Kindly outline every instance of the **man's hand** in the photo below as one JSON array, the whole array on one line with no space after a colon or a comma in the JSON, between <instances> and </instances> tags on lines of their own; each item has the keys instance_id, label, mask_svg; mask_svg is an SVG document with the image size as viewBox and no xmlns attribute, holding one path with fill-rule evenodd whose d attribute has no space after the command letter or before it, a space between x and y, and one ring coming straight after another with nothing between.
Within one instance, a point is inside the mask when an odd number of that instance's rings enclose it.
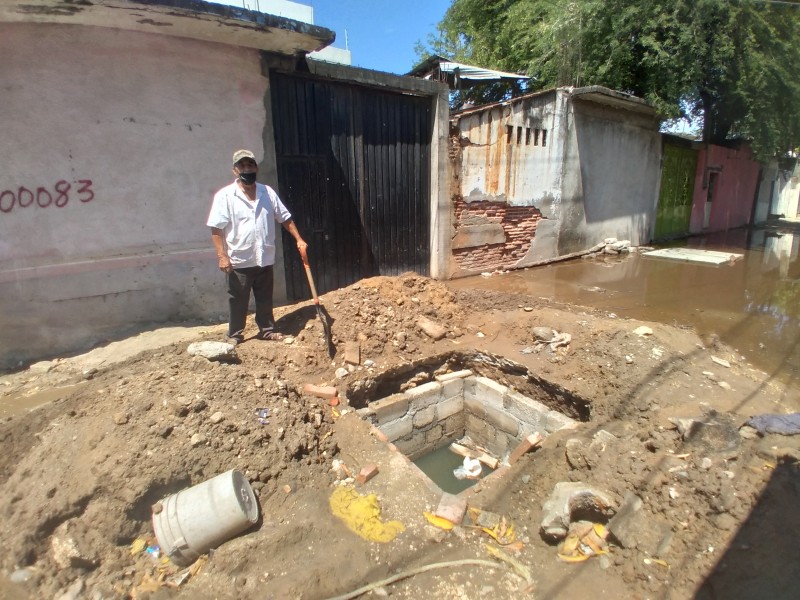
<instances>
[{"instance_id":1,"label":"man's hand","mask_svg":"<svg viewBox=\"0 0 800 600\"><path fill-rule=\"evenodd\" d=\"M231 262L228 256L226 255L219 257L219 269L227 274L233 270Z\"/></svg>"},{"instance_id":2,"label":"man's hand","mask_svg":"<svg viewBox=\"0 0 800 600\"><path fill-rule=\"evenodd\" d=\"M308 246L308 245L301 237L296 240L298 250L302 255L306 250Z\"/></svg>"}]
</instances>

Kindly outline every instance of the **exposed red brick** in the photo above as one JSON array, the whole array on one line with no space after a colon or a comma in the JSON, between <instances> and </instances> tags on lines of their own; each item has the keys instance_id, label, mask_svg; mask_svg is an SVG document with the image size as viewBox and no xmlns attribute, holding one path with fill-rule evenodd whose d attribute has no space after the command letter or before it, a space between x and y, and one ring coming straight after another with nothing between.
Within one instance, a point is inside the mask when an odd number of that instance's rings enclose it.
<instances>
[{"instance_id":1,"label":"exposed red brick","mask_svg":"<svg viewBox=\"0 0 800 600\"><path fill-rule=\"evenodd\" d=\"M369 464L361 468L359 473L356 477L357 482L362 485L377 475L379 471L378 466L374 464Z\"/></svg>"},{"instance_id":2,"label":"exposed red brick","mask_svg":"<svg viewBox=\"0 0 800 600\"><path fill-rule=\"evenodd\" d=\"M446 519L458 525L461 523L466 512L467 506L466 499L449 493L444 493L436 510L435 515Z\"/></svg>"},{"instance_id":3,"label":"exposed red brick","mask_svg":"<svg viewBox=\"0 0 800 600\"><path fill-rule=\"evenodd\" d=\"M528 452L535 447L541 444L543 437L538 432L529 435L514 449L509 458L509 464L513 464L517 462L521 456Z\"/></svg>"},{"instance_id":4,"label":"exposed red brick","mask_svg":"<svg viewBox=\"0 0 800 600\"><path fill-rule=\"evenodd\" d=\"M308 383L303 388L304 392L317 397L330 400L338 396L338 389L332 386L319 386Z\"/></svg>"}]
</instances>

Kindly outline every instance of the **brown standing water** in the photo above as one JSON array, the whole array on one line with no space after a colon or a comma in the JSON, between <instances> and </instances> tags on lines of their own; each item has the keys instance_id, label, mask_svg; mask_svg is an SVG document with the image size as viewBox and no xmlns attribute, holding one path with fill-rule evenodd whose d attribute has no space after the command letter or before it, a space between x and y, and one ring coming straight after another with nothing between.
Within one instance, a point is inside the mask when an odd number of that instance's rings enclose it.
<instances>
[{"instance_id":1,"label":"brown standing water","mask_svg":"<svg viewBox=\"0 0 800 600\"><path fill-rule=\"evenodd\" d=\"M672 245L745 254L733 264L714 266L645 257L634 253L623 258L575 260L553 265L509 272L488 277L470 277L449 282L452 287L500 290L600 309L619 317L693 327L705 339L714 336L734 348L749 361L786 386L789 394L800 394L800 231L761 230L737 230L720 235L692 238Z\"/></svg>"}]
</instances>

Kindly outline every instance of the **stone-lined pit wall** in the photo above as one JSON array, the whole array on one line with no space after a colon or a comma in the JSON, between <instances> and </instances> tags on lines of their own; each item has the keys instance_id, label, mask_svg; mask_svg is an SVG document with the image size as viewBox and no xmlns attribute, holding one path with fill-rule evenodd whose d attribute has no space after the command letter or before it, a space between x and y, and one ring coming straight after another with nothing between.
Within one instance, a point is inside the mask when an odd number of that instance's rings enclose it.
<instances>
[{"instance_id":1,"label":"stone-lined pit wall","mask_svg":"<svg viewBox=\"0 0 800 600\"><path fill-rule=\"evenodd\" d=\"M512 451L520 441L532 433L537 432L545 436L561 429L573 427L578 423L569 417L488 378L473 375L471 371L466 370L435 377L434 381L373 402L358 411L359 416L371 422L402 452L410 459L414 460L455 440L467 433L473 441L498 457L502 457Z\"/></svg>"},{"instance_id":2,"label":"stone-lined pit wall","mask_svg":"<svg viewBox=\"0 0 800 600\"><path fill-rule=\"evenodd\" d=\"M467 202L461 197L453 197L455 235L452 241L453 257L457 268L463 271L465 275L488 270L512 268L526 255L534 238L538 222L543 218L540 209L530 206L513 206L503 202L487 201Z\"/></svg>"}]
</instances>

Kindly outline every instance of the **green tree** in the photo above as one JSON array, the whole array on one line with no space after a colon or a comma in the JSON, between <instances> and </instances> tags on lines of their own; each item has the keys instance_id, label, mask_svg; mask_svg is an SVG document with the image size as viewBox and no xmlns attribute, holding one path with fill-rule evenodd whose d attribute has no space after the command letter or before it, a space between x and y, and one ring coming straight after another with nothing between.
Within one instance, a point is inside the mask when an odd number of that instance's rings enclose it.
<instances>
[{"instance_id":1,"label":"green tree","mask_svg":"<svg viewBox=\"0 0 800 600\"><path fill-rule=\"evenodd\" d=\"M766 157L796 149L800 135L800 0L455 0L426 47L417 51L491 68L524 73L532 77L527 90L545 89L557 86L601 85L636 95L650 101L666 119L682 117L702 119L704 141L719 143L735 137L749 138L758 156Z\"/></svg>"}]
</instances>

